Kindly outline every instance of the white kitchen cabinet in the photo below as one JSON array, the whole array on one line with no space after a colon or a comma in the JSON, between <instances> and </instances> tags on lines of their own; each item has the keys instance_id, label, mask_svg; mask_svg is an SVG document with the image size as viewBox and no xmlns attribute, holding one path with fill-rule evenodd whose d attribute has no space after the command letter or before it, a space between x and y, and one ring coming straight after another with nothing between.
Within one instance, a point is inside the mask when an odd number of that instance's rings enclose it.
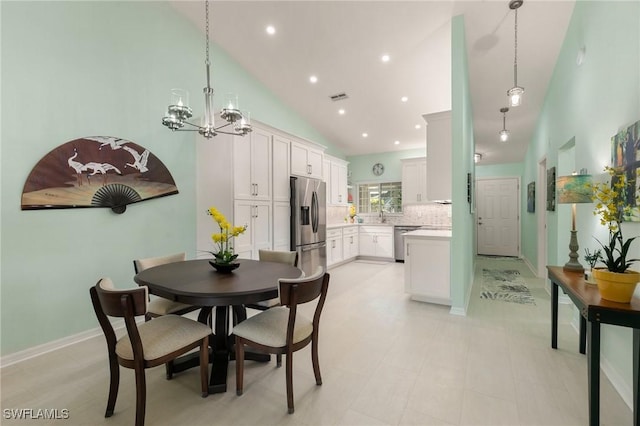
<instances>
[{"instance_id":1,"label":"white kitchen cabinet","mask_svg":"<svg viewBox=\"0 0 640 426\"><path fill-rule=\"evenodd\" d=\"M348 226L343 228L342 231L343 256L343 260L350 260L356 258L359 254L359 244L358 225L354 226Z\"/></svg>"},{"instance_id":2,"label":"white kitchen cabinet","mask_svg":"<svg viewBox=\"0 0 640 426\"><path fill-rule=\"evenodd\" d=\"M402 161L402 200L403 204L418 204L427 202L427 162L426 158L422 157L420 158L406 159Z\"/></svg>"},{"instance_id":3,"label":"white kitchen cabinet","mask_svg":"<svg viewBox=\"0 0 640 426\"><path fill-rule=\"evenodd\" d=\"M248 227L244 234L234 238L234 248L239 258L252 259L258 260L258 250L263 249L271 250L272 246L272 203L263 201L241 200L236 200L234 204L234 226L238 226L247 225Z\"/></svg>"},{"instance_id":4,"label":"white kitchen cabinet","mask_svg":"<svg viewBox=\"0 0 640 426\"><path fill-rule=\"evenodd\" d=\"M348 167L347 169L348 162L341 159L325 155L324 164L324 179L327 184L327 204L332 205L346 206L348 200L347 175Z\"/></svg>"},{"instance_id":5,"label":"white kitchen cabinet","mask_svg":"<svg viewBox=\"0 0 640 426\"><path fill-rule=\"evenodd\" d=\"M306 144L296 141L291 141L291 174L296 175L320 179L323 178L323 151Z\"/></svg>"},{"instance_id":6,"label":"white kitchen cabinet","mask_svg":"<svg viewBox=\"0 0 640 426\"><path fill-rule=\"evenodd\" d=\"M404 235L405 257L404 269L405 273L405 291L414 300L447 305L451 306L450 283L450 231L413 231ZM435 234L444 234L439 237ZM443 235L448 233L448 237Z\"/></svg>"},{"instance_id":7,"label":"white kitchen cabinet","mask_svg":"<svg viewBox=\"0 0 640 426\"><path fill-rule=\"evenodd\" d=\"M289 203L290 197L290 184L289 180L290 176L290 140L278 135L274 135L272 144L273 162L273 169L272 173L273 177L273 200L275 203L280 202L285 202Z\"/></svg>"},{"instance_id":8,"label":"white kitchen cabinet","mask_svg":"<svg viewBox=\"0 0 640 426\"><path fill-rule=\"evenodd\" d=\"M274 202L273 207L273 249L277 251L290 251L290 202Z\"/></svg>"},{"instance_id":9,"label":"white kitchen cabinet","mask_svg":"<svg viewBox=\"0 0 640 426\"><path fill-rule=\"evenodd\" d=\"M451 111L444 111L436 113L422 115L427 124L427 166L426 191L428 200L452 200L452 146Z\"/></svg>"},{"instance_id":10,"label":"white kitchen cabinet","mask_svg":"<svg viewBox=\"0 0 640 426\"><path fill-rule=\"evenodd\" d=\"M393 226L361 226L359 232L359 255L362 256L378 257L383 258L393 258L394 254L393 249Z\"/></svg>"},{"instance_id":11,"label":"white kitchen cabinet","mask_svg":"<svg viewBox=\"0 0 640 426\"><path fill-rule=\"evenodd\" d=\"M234 199L255 200L271 200L272 154L272 134L258 128L254 128L254 130L246 136L242 137L234 136L233 155L234 193Z\"/></svg>"},{"instance_id":12,"label":"white kitchen cabinet","mask_svg":"<svg viewBox=\"0 0 640 426\"><path fill-rule=\"evenodd\" d=\"M343 252L342 229L333 229L327 230L326 236L327 250L327 267L331 266L342 261L343 259Z\"/></svg>"}]
</instances>

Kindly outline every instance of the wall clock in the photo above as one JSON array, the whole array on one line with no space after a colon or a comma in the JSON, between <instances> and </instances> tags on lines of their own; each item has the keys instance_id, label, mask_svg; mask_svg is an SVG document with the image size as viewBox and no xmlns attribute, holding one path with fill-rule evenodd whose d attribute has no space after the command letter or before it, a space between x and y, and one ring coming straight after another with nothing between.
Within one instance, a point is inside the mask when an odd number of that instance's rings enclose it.
<instances>
[{"instance_id":1,"label":"wall clock","mask_svg":"<svg viewBox=\"0 0 640 426\"><path fill-rule=\"evenodd\" d=\"M384 172L384 167L381 163L377 163L373 165L372 170L372 171L375 176L381 176Z\"/></svg>"}]
</instances>

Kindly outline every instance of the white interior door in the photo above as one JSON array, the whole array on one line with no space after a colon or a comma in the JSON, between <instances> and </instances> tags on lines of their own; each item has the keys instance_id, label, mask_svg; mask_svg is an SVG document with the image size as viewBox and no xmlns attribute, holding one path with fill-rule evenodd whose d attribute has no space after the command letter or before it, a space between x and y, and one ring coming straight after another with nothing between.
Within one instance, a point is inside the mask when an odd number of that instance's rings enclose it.
<instances>
[{"instance_id":1,"label":"white interior door","mask_svg":"<svg viewBox=\"0 0 640 426\"><path fill-rule=\"evenodd\" d=\"M477 184L477 241L478 255L519 256L519 199L518 192L519 183L517 178L502 178L500 179L478 179Z\"/></svg>"}]
</instances>

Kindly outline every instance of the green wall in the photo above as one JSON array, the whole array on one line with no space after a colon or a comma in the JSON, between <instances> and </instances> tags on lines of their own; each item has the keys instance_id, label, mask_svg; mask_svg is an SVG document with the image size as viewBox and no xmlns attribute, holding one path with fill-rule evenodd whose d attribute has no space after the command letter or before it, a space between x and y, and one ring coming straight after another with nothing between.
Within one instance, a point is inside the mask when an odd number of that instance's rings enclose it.
<instances>
[{"instance_id":1,"label":"green wall","mask_svg":"<svg viewBox=\"0 0 640 426\"><path fill-rule=\"evenodd\" d=\"M505 164L488 165L484 165L476 164L475 171L476 169L476 178L487 177L522 177L523 167L524 165L521 163L503 163Z\"/></svg>"},{"instance_id":2,"label":"green wall","mask_svg":"<svg viewBox=\"0 0 640 426\"><path fill-rule=\"evenodd\" d=\"M537 165L541 158L547 158L547 168L558 165L560 148L575 137L575 147L570 152L575 158L563 158L563 163L572 163L577 170L584 168L596 176L602 175L603 167L610 163L610 138L619 131L640 119L640 2L592 1L577 1L534 134L526 156L523 183L537 179ZM627 390L631 391L632 369L632 334L630 329L604 325L601 343L603 362L608 365ZM564 263L568 246L556 242L557 233L568 234L569 230L558 214L536 208L536 214L547 214L547 239L550 244L546 262L553 264ZM594 247L592 237L606 239L607 231L590 212L586 204L578 209L577 226L581 257L584 247ZM523 223L523 239L536 240L537 231L535 221ZM622 228L626 236L640 235L640 223L625 223ZM577 64L576 59L579 49L586 46L586 56L581 66ZM636 241L633 257L640 257L640 245ZM538 249L533 246L526 250L532 252ZM524 253L532 259L532 253ZM640 265L636 262L635 269L639 269Z\"/></svg>"},{"instance_id":3,"label":"green wall","mask_svg":"<svg viewBox=\"0 0 640 426\"><path fill-rule=\"evenodd\" d=\"M475 249L476 245L474 223L467 197L466 185L468 172L474 175L473 157L475 150L475 145L473 135L473 118L471 104L467 59L467 51L463 16L455 16L452 22L452 151L452 223L451 262L451 286L452 312L465 313L471 291L475 265Z\"/></svg>"},{"instance_id":4,"label":"green wall","mask_svg":"<svg viewBox=\"0 0 640 426\"><path fill-rule=\"evenodd\" d=\"M203 59L204 37L166 2L23 2L1 1L1 121L1 235L0 239L1 291L1 355L9 354L98 327L87 291L101 276L110 276L120 288L134 286L132 259L184 251L192 258L196 253L196 210L195 187L195 143L215 143L215 139L198 142L193 133L172 133L161 125L172 87L189 89L194 114L201 114L201 95L205 80ZM25 179L35 164L53 148L73 139L95 135L108 135L129 139L153 152L167 167L175 179L180 194L128 206L125 214L117 215L106 209L20 210L20 198ZM328 146L330 151L341 154L316 131L277 99L218 48L213 46L213 84L218 93L237 92L243 105L255 119Z\"/></svg>"},{"instance_id":5,"label":"green wall","mask_svg":"<svg viewBox=\"0 0 640 426\"><path fill-rule=\"evenodd\" d=\"M417 149L353 156L347 157L349 171L352 173L351 180L354 183L369 182L394 182L402 180L402 159L422 157L426 157L426 141L424 149ZM379 176L375 176L372 172L372 166L377 163L382 163L385 168L383 175Z\"/></svg>"}]
</instances>

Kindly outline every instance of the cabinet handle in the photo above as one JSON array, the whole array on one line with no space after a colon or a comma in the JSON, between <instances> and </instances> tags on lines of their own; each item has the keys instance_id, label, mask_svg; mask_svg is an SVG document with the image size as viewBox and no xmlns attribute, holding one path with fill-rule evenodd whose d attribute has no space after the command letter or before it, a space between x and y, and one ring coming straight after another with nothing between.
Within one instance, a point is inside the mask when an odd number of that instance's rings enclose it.
<instances>
[{"instance_id":1,"label":"cabinet handle","mask_svg":"<svg viewBox=\"0 0 640 426\"><path fill-rule=\"evenodd\" d=\"M258 196L259 194L259 185L257 182L255 185L255 195Z\"/></svg>"},{"instance_id":2,"label":"cabinet handle","mask_svg":"<svg viewBox=\"0 0 640 426\"><path fill-rule=\"evenodd\" d=\"M408 244L406 247L406 256L409 256L410 254L410 249L409 251L410 246Z\"/></svg>"},{"instance_id":3,"label":"cabinet handle","mask_svg":"<svg viewBox=\"0 0 640 426\"><path fill-rule=\"evenodd\" d=\"M350 244L353 244L353 236L351 236L350 239Z\"/></svg>"}]
</instances>

